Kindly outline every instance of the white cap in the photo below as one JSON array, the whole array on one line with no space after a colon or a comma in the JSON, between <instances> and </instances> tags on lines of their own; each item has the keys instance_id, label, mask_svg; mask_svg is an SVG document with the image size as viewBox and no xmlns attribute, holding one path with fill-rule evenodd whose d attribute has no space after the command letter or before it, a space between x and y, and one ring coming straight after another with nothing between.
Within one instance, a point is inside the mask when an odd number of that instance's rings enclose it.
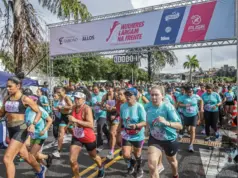
<instances>
[{"instance_id":1,"label":"white cap","mask_svg":"<svg viewBox=\"0 0 238 178\"><path fill-rule=\"evenodd\" d=\"M79 98L86 99L86 95L84 93L80 92L75 92L74 97Z\"/></svg>"}]
</instances>

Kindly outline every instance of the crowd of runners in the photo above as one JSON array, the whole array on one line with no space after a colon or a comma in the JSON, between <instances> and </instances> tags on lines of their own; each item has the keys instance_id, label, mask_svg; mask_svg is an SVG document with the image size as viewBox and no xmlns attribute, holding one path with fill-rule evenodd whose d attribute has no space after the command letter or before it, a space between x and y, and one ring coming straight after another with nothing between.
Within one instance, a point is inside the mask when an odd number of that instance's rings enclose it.
<instances>
[{"instance_id":1,"label":"crowd of runners","mask_svg":"<svg viewBox=\"0 0 238 178\"><path fill-rule=\"evenodd\" d=\"M6 120L9 133L10 141L9 145L5 152L3 161L6 168L7 178L15 178L15 171L14 159L18 156L34 168L37 178L44 178L48 167L50 169L53 159L60 159L65 134L72 134L72 140L69 149L68 147L70 164L74 178L80 178L78 158L83 146L85 147L90 158L95 161L98 167L98 178L102 178L106 175L101 156L97 149L103 147L105 138L110 148L107 159L113 159L115 147L122 148L120 153L127 165L127 174L133 174L138 178L143 177L143 160L147 160L148 165L151 178L159 178L159 175L164 169L162 161L162 152L164 152L168 161L171 166L171 177L178 178L178 162L176 158L179 146L178 140L186 136L190 136L190 143L187 151L194 152L193 146L196 136L196 127L200 125L204 126L204 137L205 141L214 141L220 137L218 128L228 124L235 126L237 114L235 109L236 105L236 88L231 84L222 84L218 83L210 84L202 84L165 83L149 85L116 85L111 83L101 84L95 84L92 86L82 86L78 85L54 87L52 95L54 100L49 99L51 94L47 88L39 88L35 94L29 89L23 89L21 85L22 76L15 76L8 79L7 84L8 95L4 99L0 112L0 117ZM47 155L43 153L42 148L44 143L48 137L48 131L53 124L53 134L55 138L55 151ZM141 158L144 142L148 142L147 158Z\"/></svg>"}]
</instances>

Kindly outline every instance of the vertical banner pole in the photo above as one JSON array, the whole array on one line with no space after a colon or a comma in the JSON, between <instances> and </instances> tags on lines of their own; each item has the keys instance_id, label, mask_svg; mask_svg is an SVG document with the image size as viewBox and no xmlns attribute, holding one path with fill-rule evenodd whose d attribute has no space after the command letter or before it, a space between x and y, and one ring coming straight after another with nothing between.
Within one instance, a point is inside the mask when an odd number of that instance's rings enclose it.
<instances>
[{"instance_id":1,"label":"vertical banner pole","mask_svg":"<svg viewBox=\"0 0 238 178\"><path fill-rule=\"evenodd\" d=\"M134 84L133 75L133 66L132 69L132 86Z\"/></svg>"},{"instance_id":2,"label":"vertical banner pole","mask_svg":"<svg viewBox=\"0 0 238 178\"><path fill-rule=\"evenodd\" d=\"M236 38L237 42L236 55L237 58L236 61L237 68L236 73L236 95L238 99L238 2L237 0L235 1L236 3L236 12L235 10L236 15L236 19L235 23L236 27ZM237 122L237 132L238 130L238 116L236 116ZM237 103L237 114L238 112L238 101ZM237 136L237 144L238 142L238 134Z\"/></svg>"}]
</instances>

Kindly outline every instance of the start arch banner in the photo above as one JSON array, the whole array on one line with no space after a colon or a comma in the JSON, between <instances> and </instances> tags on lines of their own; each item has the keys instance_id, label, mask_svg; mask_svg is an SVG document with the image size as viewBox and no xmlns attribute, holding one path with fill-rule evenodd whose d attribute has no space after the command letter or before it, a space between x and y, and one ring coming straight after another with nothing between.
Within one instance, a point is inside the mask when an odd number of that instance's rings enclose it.
<instances>
[{"instance_id":1,"label":"start arch banner","mask_svg":"<svg viewBox=\"0 0 238 178\"><path fill-rule=\"evenodd\" d=\"M182 7L161 10L138 14L118 18L95 21L86 23L74 24L50 28L50 54L52 57L60 55L74 54L81 53L106 51L110 50L134 48L139 47L180 44L185 43L195 43L201 41L206 41L224 39L230 39L235 38L235 0L215 0L208 2Z\"/></svg>"}]
</instances>

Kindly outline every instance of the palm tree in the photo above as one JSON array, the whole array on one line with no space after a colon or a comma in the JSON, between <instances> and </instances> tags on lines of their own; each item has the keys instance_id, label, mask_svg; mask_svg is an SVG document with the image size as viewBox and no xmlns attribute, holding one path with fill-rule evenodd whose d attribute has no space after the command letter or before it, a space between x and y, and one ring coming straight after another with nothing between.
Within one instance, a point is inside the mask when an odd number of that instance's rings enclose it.
<instances>
[{"instance_id":1,"label":"palm tree","mask_svg":"<svg viewBox=\"0 0 238 178\"><path fill-rule=\"evenodd\" d=\"M197 56L195 55L191 57L191 56L188 55L186 56L188 61L186 61L183 65L184 69L189 69L190 71L189 83L190 82L192 82L192 72L196 70L196 68L199 68L200 67L198 59L196 58Z\"/></svg>"},{"instance_id":2,"label":"palm tree","mask_svg":"<svg viewBox=\"0 0 238 178\"><path fill-rule=\"evenodd\" d=\"M157 70L158 73L159 72L168 64L172 66L176 66L175 65L178 60L173 51L156 51L152 53L150 51L148 54L148 75L149 81L152 81L153 76Z\"/></svg>"},{"instance_id":3,"label":"palm tree","mask_svg":"<svg viewBox=\"0 0 238 178\"><path fill-rule=\"evenodd\" d=\"M42 44L44 31L41 27L41 24L33 6L28 0L3 0L4 8L0 10L1 17L5 17L5 27L0 34L2 38L2 50L13 53L14 61L14 72L17 73L23 69L28 70L32 64L36 63L37 59L31 56L36 56L37 52L37 48ZM83 21L90 17L90 15L85 5L80 3L76 0L39 0L39 2L43 7L47 7L52 13L57 13L58 17L62 18L66 18L70 19L70 16L78 20L80 16Z\"/></svg>"},{"instance_id":4,"label":"palm tree","mask_svg":"<svg viewBox=\"0 0 238 178\"><path fill-rule=\"evenodd\" d=\"M76 20L79 20L80 17L82 22L86 21L90 19L91 15L88 11L86 5L84 4L79 0L38 0L41 5L49 10L54 14L57 14L58 17L62 19L68 18L70 21L70 17L71 17Z\"/></svg>"}]
</instances>

